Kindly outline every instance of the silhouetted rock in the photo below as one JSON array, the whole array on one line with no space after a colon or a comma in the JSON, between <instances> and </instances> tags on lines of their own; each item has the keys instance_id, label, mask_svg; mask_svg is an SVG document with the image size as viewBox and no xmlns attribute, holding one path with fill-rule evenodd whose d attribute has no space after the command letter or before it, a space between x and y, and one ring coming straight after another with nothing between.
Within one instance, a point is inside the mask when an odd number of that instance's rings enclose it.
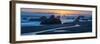
<instances>
[{"instance_id":1,"label":"silhouetted rock","mask_svg":"<svg viewBox=\"0 0 100 44\"><path fill-rule=\"evenodd\" d=\"M41 19L41 23L39 24L47 24L47 17L45 16L43 16L39 19Z\"/></svg>"},{"instance_id":2,"label":"silhouetted rock","mask_svg":"<svg viewBox=\"0 0 100 44\"><path fill-rule=\"evenodd\" d=\"M61 24L60 16L57 16L56 19L54 15L51 15L50 18L47 19L45 16L43 16L39 19L41 19L41 24L49 25L56 24Z\"/></svg>"},{"instance_id":3,"label":"silhouetted rock","mask_svg":"<svg viewBox=\"0 0 100 44\"><path fill-rule=\"evenodd\" d=\"M56 19L54 15L52 15L48 20L48 24L61 24L60 17L58 18L57 16Z\"/></svg>"},{"instance_id":4,"label":"silhouetted rock","mask_svg":"<svg viewBox=\"0 0 100 44\"><path fill-rule=\"evenodd\" d=\"M84 18L84 16L78 16L74 21L75 24L79 24L80 21L78 21L82 18Z\"/></svg>"}]
</instances>

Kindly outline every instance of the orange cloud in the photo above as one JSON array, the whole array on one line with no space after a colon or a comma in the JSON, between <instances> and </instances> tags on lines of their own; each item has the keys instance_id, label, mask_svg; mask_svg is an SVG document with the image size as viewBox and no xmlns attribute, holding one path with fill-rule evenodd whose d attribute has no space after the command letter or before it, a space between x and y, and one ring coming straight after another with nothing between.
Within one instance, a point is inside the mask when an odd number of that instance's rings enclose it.
<instances>
[{"instance_id":1,"label":"orange cloud","mask_svg":"<svg viewBox=\"0 0 100 44\"><path fill-rule=\"evenodd\" d=\"M85 11L75 10L65 10L53 9L38 9L26 8L22 8L22 11L28 12L39 13L51 13L57 15L63 16L64 15L65 16L70 15L81 14L81 15L90 14L90 12L89 11Z\"/></svg>"},{"instance_id":2,"label":"orange cloud","mask_svg":"<svg viewBox=\"0 0 100 44\"><path fill-rule=\"evenodd\" d=\"M76 11L66 10L55 10L54 12L59 14L60 15L69 15L76 14L80 14L80 11Z\"/></svg>"},{"instance_id":3,"label":"orange cloud","mask_svg":"<svg viewBox=\"0 0 100 44\"><path fill-rule=\"evenodd\" d=\"M34 12L45 13L53 13L57 15L62 15L60 16L64 15L68 15L75 14L80 14L80 11L76 11L66 10L44 10L40 9L42 10L35 10L31 11Z\"/></svg>"}]
</instances>

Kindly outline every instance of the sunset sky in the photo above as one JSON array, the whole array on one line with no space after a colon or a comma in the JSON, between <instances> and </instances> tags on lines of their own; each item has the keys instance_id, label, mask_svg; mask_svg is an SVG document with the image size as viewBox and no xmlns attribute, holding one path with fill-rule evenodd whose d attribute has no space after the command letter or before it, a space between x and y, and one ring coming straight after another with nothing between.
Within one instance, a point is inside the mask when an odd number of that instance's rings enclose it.
<instances>
[{"instance_id":1,"label":"sunset sky","mask_svg":"<svg viewBox=\"0 0 100 44\"><path fill-rule=\"evenodd\" d=\"M74 14L83 15L92 15L92 12L91 11L87 11L75 10L65 10L53 9L38 9L26 8L21 8L21 11L24 12L28 12L37 13L35 12L40 13L54 13L54 14L62 16L64 15L68 16L66 15L76 15Z\"/></svg>"}]
</instances>

